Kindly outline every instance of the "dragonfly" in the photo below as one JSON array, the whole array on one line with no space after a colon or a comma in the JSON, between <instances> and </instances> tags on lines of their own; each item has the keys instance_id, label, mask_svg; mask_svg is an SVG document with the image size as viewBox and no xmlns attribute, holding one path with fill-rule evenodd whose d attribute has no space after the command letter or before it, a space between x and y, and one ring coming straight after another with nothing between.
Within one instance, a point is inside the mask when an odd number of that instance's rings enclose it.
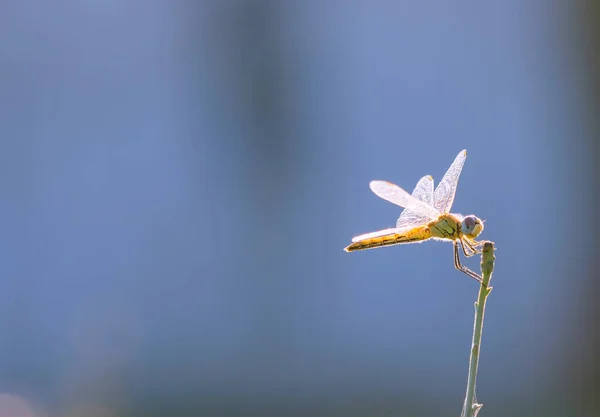
<instances>
[{"instance_id":1,"label":"dragonfly","mask_svg":"<svg viewBox=\"0 0 600 417\"><path fill-rule=\"evenodd\" d=\"M462 264L459 255L459 246L466 258L482 252L483 242L475 240L484 229L484 222L474 215L465 215L450 213L454 199L460 175L468 153L464 149L457 156L435 189L433 177L428 175L421 178L411 194L396 185L386 181L370 181L370 188L378 197L404 208L397 221L395 227L364 234L354 237L351 244L343 250L349 252L402 244L418 243L429 240L449 241L453 243L455 268L481 283L481 276Z\"/></svg>"}]
</instances>

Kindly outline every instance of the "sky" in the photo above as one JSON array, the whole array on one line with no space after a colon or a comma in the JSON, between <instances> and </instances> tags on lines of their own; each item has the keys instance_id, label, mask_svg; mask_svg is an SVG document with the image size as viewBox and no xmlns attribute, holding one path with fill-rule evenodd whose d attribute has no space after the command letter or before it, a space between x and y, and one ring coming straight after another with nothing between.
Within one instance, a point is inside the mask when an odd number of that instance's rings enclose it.
<instances>
[{"instance_id":1,"label":"sky","mask_svg":"<svg viewBox=\"0 0 600 417\"><path fill-rule=\"evenodd\" d=\"M210 1L190 2L114 0L103 2L14 2L0 18L0 53L4 58L0 81L0 216L4 239L0 239L0 323L6 341L0 345L0 415L119 416L166 412L175 415L309 414L314 415L458 415L464 395L477 284L453 268L451 244L432 242L348 254L342 250L354 235L394 226L401 209L376 197L367 186L374 179L390 181L409 190L427 173L438 181L461 149L469 151L452 211L486 219L482 239L495 241L497 261L486 315L478 387L484 414L560 415L581 405L578 369L586 369L572 345L596 340L587 327L594 317L589 315L595 247L584 220L592 215L597 157L585 121L584 79L574 13L564 3L550 9L540 1L474 5L469 2ZM477 271L479 259L465 261Z\"/></svg>"}]
</instances>

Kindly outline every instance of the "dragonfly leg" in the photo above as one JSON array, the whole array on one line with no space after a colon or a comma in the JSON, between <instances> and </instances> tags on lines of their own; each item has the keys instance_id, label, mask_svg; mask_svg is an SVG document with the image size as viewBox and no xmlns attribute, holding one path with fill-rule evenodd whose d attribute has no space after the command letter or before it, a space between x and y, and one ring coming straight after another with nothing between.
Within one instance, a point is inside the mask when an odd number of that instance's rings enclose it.
<instances>
[{"instance_id":1,"label":"dragonfly leg","mask_svg":"<svg viewBox=\"0 0 600 417\"><path fill-rule=\"evenodd\" d=\"M482 277L480 276L476 273L465 266L462 265L460 261L459 251L458 247L459 245L460 244L456 241L453 242L454 250L454 262L455 268L459 270L467 275L472 278L478 281L478 282L482 282ZM464 252L464 248L463 246L463 250Z\"/></svg>"},{"instance_id":2,"label":"dragonfly leg","mask_svg":"<svg viewBox=\"0 0 600 417\"><path fill-rule=\"evenodd\" d=\"M476 247L483 247L483 246L485 243L485 241L477 241L473 239L472 241L471 239L471 243Z\"/></svg>"},{"instance_id":3,"label":"dragonfly leg","mask_svg":"<svg viewBox=\"0 0 600 417\"><path fill-rule=\"evenodd\" d=\"M472 247L471 246L467 246L467 244L461 239L459 244L462 250L465 257L470 257L474 255L474 252ZM467 253L467 249L468 247L469 251Z\"/></svg>"},{"instance_id":4,"label":"dragonfly leg","mask_svg":"<svg viewBox=\"0 0 600 417\"><path fill-rule=\"evenodd\" d=\"M474 255L482 253L482 249L478 249L477 246L480 242L471 242L467 239L461 238L460 241L463 252L466 257L470 257ZM468 254L466 249L468 248L469 252Z\"/></svg>"}]
</instances>

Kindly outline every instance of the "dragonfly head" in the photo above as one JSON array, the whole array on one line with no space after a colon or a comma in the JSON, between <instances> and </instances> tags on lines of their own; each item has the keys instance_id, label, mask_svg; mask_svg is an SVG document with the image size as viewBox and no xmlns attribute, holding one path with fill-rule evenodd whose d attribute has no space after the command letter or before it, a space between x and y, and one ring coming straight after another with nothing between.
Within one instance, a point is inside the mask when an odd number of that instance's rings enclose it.
<instances>
[{"instance_id":1,"label":"dragonfly head","mask_svg":"<svg viewBox=\"0 0 600 417\"><path fill-rule=\"evenodd\" d=\"M470 215L463 218L461 230L463 234L470 238L475 239L482 231L484 227L483 222L477 217L473 215Z\"/></svg>"}]
</instances>

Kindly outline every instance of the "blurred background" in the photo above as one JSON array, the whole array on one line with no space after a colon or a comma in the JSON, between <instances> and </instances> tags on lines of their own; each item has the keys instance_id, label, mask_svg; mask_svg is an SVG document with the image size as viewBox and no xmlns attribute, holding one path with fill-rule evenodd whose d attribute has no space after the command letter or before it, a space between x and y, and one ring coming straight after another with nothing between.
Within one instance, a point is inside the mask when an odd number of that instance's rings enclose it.
<instances>
[{"instance_id":1,"label":"blurred background","mask_svg":"<svg viewBox=\"0 0 600 417\"><path fill-rule=\"evenodd\" d=\"M485 4L471 2L211 0L200 1L130 0L41 2L25 0L5 3L0 18L0 417L241 416L459 416L464 397L477 284L453 268L451 244L436 242L347 254L342 250L355 235L393 226L401 209L374 196L367 185L372 179L386 179L410 190L424 174L439 180L461 149L469 150L453 210L487 219L482 237L496 242L497 263L487 310L477 391L484 416L600 416L598 243L595 224L599 194L599 6L593 2L509 1ZM478 271L479 258L465 262Z\"/></svg>"}]
</instances>

